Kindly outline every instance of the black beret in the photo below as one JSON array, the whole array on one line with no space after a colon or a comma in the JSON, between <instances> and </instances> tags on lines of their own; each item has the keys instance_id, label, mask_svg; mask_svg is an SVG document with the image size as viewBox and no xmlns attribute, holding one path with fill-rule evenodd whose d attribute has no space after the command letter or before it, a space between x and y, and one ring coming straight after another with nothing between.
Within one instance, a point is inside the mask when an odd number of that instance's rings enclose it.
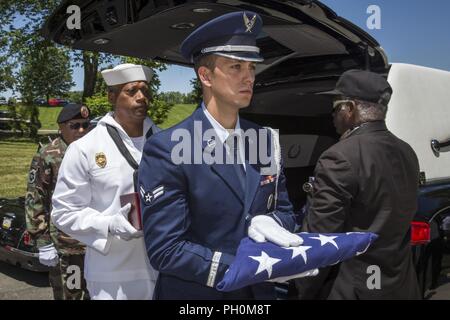
<instances>
[{"instance_id":1,"label":"black beret","mask_svg":"<svg viewBox=\"0 0 450 320\"><path fill-rule=\"evenodd\" d=\"M61 123L74 119L89 119L90 113L90 111L88 107L84 105L80 104L68 104L63 107L63 108L59 114L57 119L57 123Z\"/></svg>"}]
</instances>

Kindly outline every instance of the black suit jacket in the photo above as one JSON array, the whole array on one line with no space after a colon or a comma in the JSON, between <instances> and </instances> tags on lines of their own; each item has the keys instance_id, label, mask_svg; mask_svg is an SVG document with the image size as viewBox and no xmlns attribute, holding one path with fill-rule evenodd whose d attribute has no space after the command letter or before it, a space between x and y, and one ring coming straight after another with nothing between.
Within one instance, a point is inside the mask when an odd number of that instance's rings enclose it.
<instances>
[{"instance_id":1,"label":"black suit jacket","mask_svg":"<svg viewBox=\"0 0 450 320\"><path fill-rule=\"evenodd\" d=\"M318 277L302 279L295 281L300 299L414 299L420 297L417 280L413 264L410 243L410 224L416 211L419 175L419 166L417 156L411 147L387 130L384 120L365 123L322 154L316 166L314 188L309 204L309 208L303 227L304 231L329 233L338 232L361 232L368 231L376 233L379 237L366 253L331 268L322 269ZM367 283L374 284L373 272L368 266L378 266L380 271L380 289L369 290Z\"/></svg>"}]
</instances>

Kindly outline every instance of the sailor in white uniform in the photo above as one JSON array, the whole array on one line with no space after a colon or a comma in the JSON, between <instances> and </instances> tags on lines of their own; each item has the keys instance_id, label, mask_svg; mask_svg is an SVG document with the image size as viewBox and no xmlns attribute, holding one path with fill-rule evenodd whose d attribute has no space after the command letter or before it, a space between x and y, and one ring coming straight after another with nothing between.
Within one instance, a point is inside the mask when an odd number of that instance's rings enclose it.
<instances>
[{"instance_id":1,"label":"sailor in white uniform","mask_svg":"<svg viewBox=\"0 0 450 320\"><path fill-rule=\"evenodd\" d=\"M96 128L83 138L71 144L62 163L52 202L53 208L51 219L58 228L87 246L85 262L85 277L91 298L101 300L108 299L152 299L157 273L149 264L141 231L136 230L127 220L131 204L121 205L120 196L135 191L134 176L135 169L130 163L134 160L136 168L140 161L146 138L159 130L147 115L150 98L149 83L153 74L150 68L138 65L124 64L102 72L103 77L108 87L108 97L115 109L100 120ZM114 141L111 131L117 135ZM125 150L119 151L120 143Z\"/></svg>"}]
</instances>

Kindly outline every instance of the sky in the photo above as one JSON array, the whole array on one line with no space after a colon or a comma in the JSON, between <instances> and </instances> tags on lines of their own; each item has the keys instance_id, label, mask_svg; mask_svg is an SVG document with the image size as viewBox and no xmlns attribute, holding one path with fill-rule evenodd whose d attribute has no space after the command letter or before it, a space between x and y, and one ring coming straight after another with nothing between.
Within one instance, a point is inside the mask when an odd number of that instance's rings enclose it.
<instances>
[{"instance_id":1,"label":"sky","mask_svg":"<svg viewBox=\"0 0 450 320\"><path fill-rule=\"evenodd\" d=\"M450 71L450 20L448 16L450 9L450 0L429 0L425 1L419 0L322 0L321 2L333 9L336 13L357 25L374 37L386 51L390 62L399 62L415 64ZM368 30L366 23L369 16L366 11L370 5L376 5L380 7L381 13L381 30Z\"/></svg>"},{"instance_id":2,"label":"sky","mask_svg":"<svg viewBox=\"0 0 450 320\"><path fill-rule=\"evenodd\" d=\"M336 13L357 25L374 37L381 45L387 53L389 62L399 62L415 64L450 71L450 19L447 18L450 11L450 0L430 0L426 1L418 0L321 0L321 2L333 9ZM170 66L167 70L159 73L161 83L160 92L177 91L188 94L192 89L189 82L195 76L192 69L178 66ZM368 30L367 21L371 14L366 11L370 5L378 5L381 15L381 29ZM72 90L82 90L83 80L83 72L82 68L75 68L73 75L76 86Z\"/></svg>"}]
</instances>

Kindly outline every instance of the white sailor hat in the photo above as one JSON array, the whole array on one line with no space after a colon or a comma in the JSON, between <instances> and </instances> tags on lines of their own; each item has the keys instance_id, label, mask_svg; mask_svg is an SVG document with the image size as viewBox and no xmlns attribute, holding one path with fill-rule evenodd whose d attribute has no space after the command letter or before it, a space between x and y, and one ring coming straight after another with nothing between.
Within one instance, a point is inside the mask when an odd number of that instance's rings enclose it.
<instances>
[{"instance_id":1,"label":"white sailor hat","mask_svg":"<svg viewBox=\"0 0 450 320\"><path fill-rule=\"evenodd\" d=\"M181 46L181 53L186 60L193 62L205 55L214 54L245 61L261 62L264 60L260 53L260 49L256 44L256 39L262 30L262 19L258 14L248 11L241 11L226 14L218 17L206 23L198 28L187 37L183 42Z\"/></svg>"},{"instance_id":2,"label":"white sailor hat","mask_svg":"<svg viewBox=\"0 0 450 320\"><path fill-rule=\"evenodd\" d=\"M108 87L137 81L143 81L150 82L153 76L153 71L147 66L131 64L127 63L128 64L121 64L117 66L112 69L107 69L102 71L101 73Z\"/></svg>"}]
</instances>

